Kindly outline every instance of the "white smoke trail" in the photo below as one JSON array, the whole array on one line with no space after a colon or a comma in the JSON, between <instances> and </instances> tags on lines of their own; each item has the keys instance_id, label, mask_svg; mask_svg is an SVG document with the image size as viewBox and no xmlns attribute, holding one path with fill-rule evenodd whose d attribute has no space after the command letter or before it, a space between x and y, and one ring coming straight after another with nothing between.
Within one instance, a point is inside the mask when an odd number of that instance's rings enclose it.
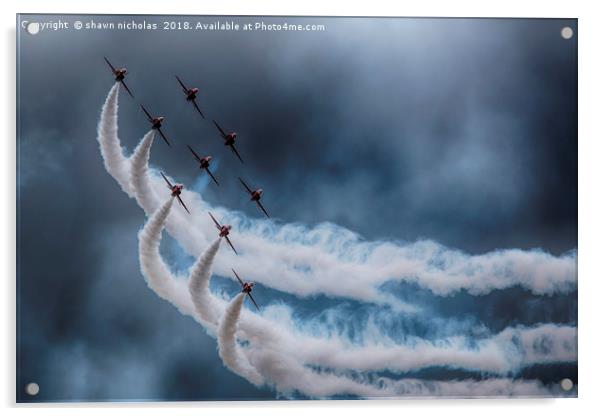
<instances>
[{"instance_id":1,"label":"white smoke trail","mask_svg":"<svg viewBox=\"0 0 602 416\"><path fill-rule=\"evenodd\" d=\"M143 138L134 151L130 159L130 164L129 179L130 189L134 195L139 205L145 210L146 214L150 216L157 208L159 204L159 199L155 192L151 187L147 179L148 173L148 163L150 155L150 149L153 143L155 131L151 129Z\"/></svg>"},{"instance_id":2,"label":"white smoke trail","mask_svg":"<svg viewBox=\"0 0 602 416\"><path fill-rule=\"evenodd\" d=\"M356 394L368 397L392 396L399 390L400 384L390 384L396 388L386 389L333 374L317 374L304 366L308 363L341 370L354 370L373 371L377 370L408 371L436 365L495 373L504 373L511 370L512 363L508 362L500 346L491 341L479 350L463 348L461 341L453 339L441 341L439 347L425 341L415 343L412 348L405 346L373 346L358 348L334 340L314 339L306 335L294 335L294 328L284 328L275 323L265 322L254 314L248 314L242 324L246 338L260 347L245 349L245 362L252 362L279 391L287 393L299 392L314 397L321 397L334 394ZM224 301L213 296L208 289L212 262L219 247L220 239L216 239L192 266L189 281L190 298L184 295L184 281L172 275L159 254L160 233L174 199L170 198L149 220L141 233L141 261L143 273L150 282L149 286L162 297L170 301L187 314L194 308L199 315L199 320L211 333L215 332L215 324L225 308ZM554 340L554 328L548 327L540 329L527 329L531 345L524 343L520 347L528 354L541 343L541 339L533 336L535 330L541 336L549 336ZM237 368L236 372L256 384L260 383L251 366L235 365L227 361L228 367ZM514 330L512 336L521 338L522 330ZM564 333L570 336L570 330L559 328ZM500 337L508 338L509 330ZM559 345L564 345L568 339L564 339Z\"/></svg>"},{"instance_id":3,"label":"white smoke trail","mask_svg":"<svg viewBox=\"0 0 602 416\"><path fill-rule=\"evenodd\" d=\"M571 289L573 282L565 276L573 271L574 255L558 258L542 253L541 258L533 258L530 252L515 251L524 259L516 262L502 256L493 261L478 256L470 257L427 242L401 246L390 243L362 243L355 234L337 227L324 225L311 230L298 226L279 226L263 221L250 221L241 216L217 209L222 216L239 223L241 232L237 234L237 243L249 253L259 256L259 261L253 261L254 266L268 277L256 280L274 288L302 295L321 293L374 301L391 301L374 288L380 283L395 279L413 281L442 295L464 288L475 294L519 284L539 294ZM267 321L255 314L243 313L240 323L240 333L253 347L243 349L249 360L280 391L300 391L311 396L351 394L368 397L396 395L403 384L381 381L379 386L331 374L317 373L305 367L310 362L344 371L354 369L353 362L361 362L366 356L366 348L346 345L343 339L312 339L290 327ZM187 282L172 275L160 256L158 249L162 228L172 203L171 197L150 219L140 235L140 253L141 267L150 287L184 313L193 316L206 327L210 328L214 325L204 319L187 293ZM160 179L148 175L148 154L152 139L138 146L136 172L131 172L131 184L123 185L123 169L131 162L120 160L124 157L116 133L118 120L114 117L114 130L99 127L99 141L107 169L131 196L130 186L136 188L137 202L149 213L153 211L150 204L158 200L156 191L165 186ZM189 253L197 255L207 243L206 236L215 231L209 220L196 215L183 216L168 220L167 229ZM412 368L436 365L473 368L475 361L468 357L469 364L456 364L454 349L445 350L448 360L438 356L436 347L434 360L416 360ZM391 355L390 351L378 352L370 370L394 368L400 353ZM378 275L401 265L414 273L425 271L428 278L391 276L385 279ZM194 214L207 205L198 194L186 191L183 196L189 203ZM552 273L551 284L543 283L546 267L534 274L549 258L559 262L560 272L554 267L548 267ZM494 359L492 367L485 359L481 364L487 372L506 371ZM240 260L228 255L217 263L219 272L225 269L225 265ZM492 272L495 277L480 287L479 276ZM342 350L346 352L347 360L329 360L323 357L338 355ZM405 254L391 265L384 264L400 252ZM402 353L421 355L421 349L406 349ZM454 275L438 289L439 280L447 278L447 273ZM521 278L512 280L514 270L522 270ZM468 266L460 264L457 254L464 257ZM367 271L378 278L357 276ZM110 146L118 147L120 151L102 151ZM104 107L111 109L111 92ZM111 123L110 118L101 118L101 124ZM254 269L243 274L258 276ZM322 281L315 281L322 275Z\"/></svg>"},{"instance_id":4,"label":"white smoke trail","mask_svg":"<svg viewBox=\"0 0 602 416\"><path fill-rule=\"evenodd\" d=\"M505 250L474 256L451 250L431 241L421 241L401 246L390 242L362 242L356 234L325 223L313 229L290 225L278 226L266 220L250 220L238 214L211 207L225 221L235 226L234 238L241 255L226 253L216 261L216 272L226 276L232 266L253 280L275 289L302 297L320 294L352 298L362 301L395 304L392 296L378 289L383 284L394 281L413 283L444 297L464 289L473 295L483 295L495 290L519 286L538 295L569 292L574 289L576 281L576 256L574 252L558 257L539 251ZM216 232L206 213L208 206L197 193L184 191L183 196L197 215L182 217L168 224L167 230L190 255L197 256L207 243L207 236ZM154 189L163 186L158 178L146 178ZM143 205L145 210L151 210L153 206ZM398 305L408 311L408 305ZM191 234L190 229L199 230Z\"/></svg>"},{"instance_id":5,"label":"white smoke trail","mask_svg":"<svg viewBox=\"0 0 602 416\"><path fill-rule=\"evenodd\" d=\"M290 394L298 392L314 397L333 394L356 394L368 397L392 396L398 391L406 391L408 386L390 381L389 388L383 390L381 378L377 385L357 381L339 374L317 373L305 367L309 364L342 371L356 370L367 371L387 370L400 372L435 366L473 370L486 373L503 374L519 368L525 364L520 357L529 357L529 364L538 362L538 352L543 344L549 345L549 339L557 340L558 344L542 356L545 362L576 360L575 328L559 327L552 325L523 329L509 329L489 340L485 340L470 348L466 348L467 341L459 338L443 339L436 343L415 339L411 345L372 345L358 347L334 338L328 339L314 338L306 334L296 332L293 326L285 326L280 322L271 322L253 313L245 313L241 318L241 336L251 342L252 348L244 349L247 360L273 385L281 392ZM215 333L215 323L225 309L225 302L211 294L208 289L212 263L221 241L217 238L192 266L188 286L191 296L186 295L186 280L172 275L168 267L161 258L159 250L161 232L174 199L170 198L150 218L140 234L140 251L141 267L150 287L185 313L194 316L194 310L198 314L197 318L208 330L210 334ZM525 341L516 346L517 339L521 339L525 333ZM249 381L258 381L250 376Z\"/></svg>"},{"instance_id":6,"label":"white smoke trail","mask_svg":"<svg viewBox=\"0 0 602 416\"><path fill-rule=\"evenodd\" d=\"M564 394L571 394L562 391L556 386L548 387L537 381L506 378L494 378L479 380L472 379L445 381L428 381L416 379L406 379L396 380L385 377L380 377L374 380L368 380L364 377L357 380L341 377L335 374L323 372L311 372L302 366L292 357L281 355L278 361L272 354L256 354L253 363L262 374L271 374L276 381L275 386L279 392L291 395L298 391L311 397L323 398L338 395L353 395L364 398L390 398L395 399L417 397L431 397L435 398L450 397L456 398L467 397L554 397Z\"/></svg>"},{"instance_id":7,"label":"white smoke trail","mask_svg":"<svg viewBox=\"0 0 602 416\"><path fill-rule=\"evenodd\" d=\"M526 366L534 364L544 364L562 362L577 362L577 328L569 326L561 326L553 324L542 324L535 327L527 328L522 326L515 328L506 328L495 337L495 340L501 344L512 345L521 353L520 360L522 365Z\"/></svg>"},{"instance_id":8,"label":"white smoke trail","mask_svg":"<svg viewBox=\"0 0 602 416\"><path fill-rule=\"evenodd\" d=\"M476 346L466 348L467 341L461 337L440 340L437 344L422 340L415 340L411 346L397 345L391 342L387 345L371 345L358 347L336 339L325 340L319 339L309 341L307 337L302 341L299 334L291 337L292 327L281 327L276 330L274 324L250 316L241 327L246 339L255 339L262 344L287 345L294 352L298 343L303 342L306 347L301 355L304 360L313 364L342 369L367 370L387 370L397 372L403 372L431 366L446 366L452 368L481 371L497 374L505 374L519 369L524 365L522 352L513 348L510 340L493 338L478 342ZM208 284L214 259L220 242L218 237L198 259L191 269L189 287L194 308L201 319L215 326L225 307L222 301L209 294ZM147 134L134 153L132 167L132 187L136 195L145 194L142 190L146 189L150 199L157 199L149 185L148 177L137 170L146 171L144 163L138 163L139 160L148 160L148 151L151 142ZM546 359L554 361L566 361L562 352L558 354L549 354ZM190 304L182 299L186 303L185 310L191 310ZM575 328L569 328L569 332L576 332ZM574 341L565 345L575 346ZM173 277L169 281L179 281ZM555 330L550 328L551 336ZM158 248L154 253L158 255ZM181 309L183 305L176 305Z\"/></svg>"},{"instance_id":9,"label":"white smoke trail","mask_svg":"<svg viewBox=\"0 0 602 416\"><path fill-rule=\"evenodd\" d=\"M269 379L278 392L287 395L292 395L299 392L308 396L316 398L323 398L338 395L353 395L364 398L375 397L391 397L395 395L395 390L386 386L381 382L375 383L359 382L352 379L331 374L314 372L305 367L296 360L294 355L282 354L274 351L264 350L255 351L251 360L253 364L261 374L270 374Z\"/></svg>"},{"instance_id":10,"label":"white smoke trail","mask_svg":"<svg viewBox=\"0 0 602 416\"><path fill-rule=\"evenodd\" d=\"M245 294L240 292L231 302L226 309L220 321L218 328L218 352L225 365L233 371L251 382L257 386L264 384L263 377L259 374L255 368L250 365L247 359L241 352L236 340L236 330Z\"/></svg>"},{"instance_id":11,"label":"white smoke trail","mask_svg":"<svg viewBox=\"0 0 602 416\"><path fill-rule=\"evenodd\" d=\"M104 163L105 168L110 175L118 182L124 192L131 196L129 184L130 168L128 159L124 156L120 141L118 137L118 98L120 85L117 81L113 86L110 91L102 108L97 131L97 138Z\"/></svg>"},{"instance_id":12,"label":"white smoke trail","mask_svg":"<svg viewBox=\"0 0 602 416\"><path fill-rule=\"evenodd\" d=\"M386 370L401 372L432 366L444 366L461 369L483 371L495 374L504 374L518 370L528 363L524 359L532 354L533 347L517 350L508 339L498 338L488 339L478 342L476 347L466 348L467 341L462 337L440 340L437 344L422 340L414 341L412 346L385 345L372 345L359 348L334 339L328 341L317 340L311 349L305 348L304 359L312 363L329 367L362 370ZM190 284L198 280L193 277L204 274L199 281L204 282L202 287L191 288L192 299L196 302L196 309L203 319L209 322L217 323L216 314L222 314L224 306L208 293L208 283L211 271L204 268L201 255L191 274ZM243 332L248 339L256 337L259 333L263 334L261 341L281 344L288 343L293 351L293 345L301 340L281 335L292 330L285 327L276 332L269 323L252 318L243 327ZM572 361L566 357L576 358L576 336L562 345L568 345L568 351L554 351L546 356L550 361ZM148 185L149 177L135 171L134 167L145 170L144 164L132 163L132 175L142 179L132 182L136 195L143 193L138 191L138 183L151 194L152 190ZM576 329L572 327L561 328L556 331L548 326L549 337L553 337L555 332L563 335L567 333L576 334ZM303 342L307 345L306 338Z\"/></svg>"},{"instance_id":13,"label":"white smoke trail","mask_svg":"<svg viewBox=\"0 0 602 416\"><path fill-rule=\"evenodd\" d=\"M213 261L220 245L221 238L217 238L197 260L191 268L189 280L189 293L196 310L203 320L207 321L213 325L217 325L219 318L223 313L224 306L222 302L211 294L209 290L209 283Z\"/></svg>"},{"instance_id":14,"label":"white smoke trail","mask_svg":"<svg viewBox=\"0 0 602 416\"><path fill-rule=\"evenodd\" d=\"M175 305L182 314L194 317L198 317L190 298L187 287L187 282L183 279L179 279L173 276L169 268L160 255L159 248L163 226L173 204L173 197L170 197L149 219L139 234L139 257L142 274L145 276L148 285L157 295Z\"/></svg>"},{"instance_id":15,"label":"white smoke trail","mask_svg":"<svg viewBox=\"0 0 602 416\"><path fill-rule=\"evenodd\" d=\"M239 257L226 252L216 263L216 272L226 276L232 265L253 280L281 291L301 296L321 294L345 297L371 302L392 304L400 308L404 306L387 293L379 290L380 286L391 281L402 281L416 284L442 296L465 290L474 295L486 294L494 290L520 286L538 295L569 292L576 287L576 251L557 258L541 251L501 250L474 256L449 249L431 241L402 244L390 242L367 242L351 231L329 224L322 224L310 229L300 225L278 225L266 220L251 220L242 215L217 208L212 208L222 218L234 225L236 243L242 253ZM183 217L180 213L167 224L167 230L189 254L196 257L208 243L207 237L216 231L205 213L207 206L199 194L185 190L183 195L194 215ZM128 171L130 163L124 156L117 135L117 88L112 87L102 112L98 138L107 170L131 196ZM150 142L137 159L136 172L131 174L139 183L138 202L147 213L153 212L158 204L157 196L166 191L161 177L150 177L148 173L148 155Z\"/></svg>"},{"instance_id":16,"label":"white smoke trail","mask_svg":"<svg viewBox=\"0 0 602 416\"><path fill-rule=\"evenodd\" d=\"M428 398L495 398L517 397L528 398L555 397L572 394L563 391L557 386L550 387L544 386L541 382L532 380L515 380L507 378L499 378L495 379L450 381L443 382L439 381L409 380L394 381L381 379L383 386L396 392L396 398L402 397L407 398L415 397Z\"/></svg>"},{"instance_id":17,"label":"white smoke trail","mask_svg":"<svg viewBox=\"0 0 602 416\"><path fill-rule=\"evenodd\" d=\"M577 362L577 331L575 327L545 324L534 327L507 328L498 334L482 340L470 340L464 337L449 337L434 342L412 337L403 345L395 344L383 337L380 344L365 345L360 348L341 343L338 347L333 347L332 341L317 348L306 349L304 357L308 362L325 367L361 371L388 371L394 373L402 373L429 367L442 367L502 375L514 373L530 365L537 364L569 362ZM310 343L311 339L306 338L305 343Z\"/></svg>"}]
</instances>

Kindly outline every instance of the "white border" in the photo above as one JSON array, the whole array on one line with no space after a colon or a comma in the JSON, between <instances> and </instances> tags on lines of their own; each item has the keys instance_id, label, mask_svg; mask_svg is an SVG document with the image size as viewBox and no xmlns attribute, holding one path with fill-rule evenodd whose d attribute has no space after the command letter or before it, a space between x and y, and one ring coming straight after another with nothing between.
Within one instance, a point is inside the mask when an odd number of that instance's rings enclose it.
<instances>
[{"instance_id":1,"label":"white border","mask_svg":"<svg viewBox=\"0 0 602 416\"><path fill-rule=\"evenodd\" d=\"M138 1L114 0L79 2L61 0L45 1L24 0L8 5L3 2L0 16L4 36L2 77L4 96L0 103L1 124L6 130L0 151L3 186L0 222L3 239L0 251L0 264L4 266L2 309L4 313L0 344L3 374L0 379L1 404L9 408L8 414L18 411L28 414L38 411L41 406L50 414L104 413L158 415L168 412L198 415L200 411L221 414L235 411L246 415L279 413L302 414L309 412L320 414L343 411L347 414L364 414L372 410L382 414L398 414L409 411L422 414L471 415L486 412L488 416L533 412L557 415L598 413L601 394L597 390L600 385L600 316L602 270L597 262L601 248L596 237L601 234L601 164L601 81L602 20L595 2L514 0L478 1L473 0L396 2L374 0L358 3L343 0L267 1L224 0L220 1L152 0ZM27 13L98 13L177 14L397 16L536 17L560 17L579 18L579 247L579 399L493 400L429 400L362 402L263 402L104 404L68 404L35 406L15 405L15 126L15 16L16 12Z\"/></svg>"}]
</instances>

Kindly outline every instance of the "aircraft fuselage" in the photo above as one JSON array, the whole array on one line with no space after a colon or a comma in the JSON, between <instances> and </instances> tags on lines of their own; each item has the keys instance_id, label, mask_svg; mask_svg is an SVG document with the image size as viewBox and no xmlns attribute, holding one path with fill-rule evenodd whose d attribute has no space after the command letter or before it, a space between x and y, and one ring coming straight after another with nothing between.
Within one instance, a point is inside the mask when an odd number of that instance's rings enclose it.
<instances>
[{"instance_id":1,"label":"aircraft fuselage","mask_svg":"<svg viewBox=\"0 0 602 416\"><path fill-rule=\"evenodd\" d=\"M174 185L171 189L171 195L174 196L179 196L181 193L183 189L183 185L177 184L179 185Z\"/></svg>"}]
</instances>

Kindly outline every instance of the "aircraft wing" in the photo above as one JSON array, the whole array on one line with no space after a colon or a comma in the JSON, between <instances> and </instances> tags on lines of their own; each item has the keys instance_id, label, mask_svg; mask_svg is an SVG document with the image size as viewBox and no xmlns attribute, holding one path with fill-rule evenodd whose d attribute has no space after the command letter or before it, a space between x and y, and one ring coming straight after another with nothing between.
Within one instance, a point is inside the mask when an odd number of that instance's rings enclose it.
<instances>
[{"instance_id":1,"label":"aircraft wing","mask_svg":"<svg viewBox=\"0 0 602 416\"><path fill-rule=\"evenodd\" d=\"M252 194L252 190L249 187L244 181L243 179L239 177L239 180L248 192L250 194Z\"/></svg>"},{"instance_id":2,"label":"aircraft wing","mask_svg":"<svg viewBox=\"0 0 602 416\"><path fill-rule=\"evenodd\" d=\"M232 244L228 236L225 236L225 238L228 243L235 253L238 255L238 253Z\"/></svg>"},{"instance_id":3,"label":"aircraft wing","mask_svg":"<svg viewBox=\"0 0 602 416\"><path fill-rule=\"evenodd\" d=\"M243 160L240 155L232 143L230 146L230 147L233 152L238 158L241 162L242 163L244 163Z\"/></svg>"},{"instance_id":4,"label":"aircraft wing","mask_svg":"<svg viewBox=\"0 0 602 416\"><path fill-rule=\"evenodd\" d=\"M263 212L266 216L267 217L269 218L269 215L259 200L256 201L256 202L259 207Z\"/></svg>"},{"instance_id":5,"label":"aircraft wing","mask_svg":"<svg viewBox=\"0 0 602 416\"><path fill-rule=\"evenodd\" d=\"M132 93L126 84L124 80L119 81L124 88L129 94L133 99L134 97Z\"/></svg>"},{"instance_id":6,"label":"aircraft wing","mask_svg":"<svg viewBox=\"0 0 602 416\"><path fill-rule=\"evenodd\" d=\"M187 146L193 155L196 160L200 163L201 163L201 159L198 155L193 149L190 145L187 145Z\"/></svg>"},{"instance_id":7,"label":"aircraft wing","mask_svg":"<svg viewBox=\"0 0 602 416\"><path fill-rule=\"evenodd\" d=\"M209 175L213 180L216 184L218 187L219 185L219 184L217 180L214 176L209 169L210 168L205 168L205 169Z\"/></svg>"},{"instance_id":8,"label":"aircraft wing","mask_svg":"<svg viewBox=\"0 0 602 416\"><path fill-rule=\"evenodd\" d=\"M162 131L161 128L159 128L157 129L159 133L163 139L167 144L167 145L171 147L170 143Z\"/></svg>"},{"instance_id":9,"label":"aircraft wing","mask_svg":"<svg viewBox=\"0 0 602 416\"><path fill-rule=\"evenodd\" d=\"M190 214L190 212L184 203L180 196L181 195L177 195L177 198L179 202L183 207L186 211L186 212Z\"/></svg>"},{"instance_id":10,"label":"aircraft wing","mask_svg":"<svg viewBox=\"0 0 602 416\"><path fill-rule=\"evenodd\" d=\"M259 312L259 307L252 296L251 293L247 293L248 296Z\"/></svg>"},{"instance_id":11,"label":"aircraft wing","mask_svg":"<svg viewBox=\"0 0 602 416\"><path fill-rule=\"evenodd\" d=\"M184 90L185 93L188 93L188 89L177 75L175 75L175 76L177 80Z\"/></svg>"},{"instance_id":12,"label":"aircraft wing","mask_svg":"<svg viewBox=\"0 0 602 416\"><path fill-rule=\"evenodd\" d=\"M233 268L232 270L235 275L237 279L241 285L242 287L244 284L243 282L237 273Z\"/></svg>"},{"instance_id":13,"label":"aircraft wing","mask_svg":"<svg viewBox=\"0 0 602 416\"><path fill-rule=\"evenodd\" d=\"M221 225L219 223L209 211L208 213L212 219L218 229L221 229Z\"/></svg>"},{"instance_id":14,"label":"aircraft wing","mask_svg":"<svg viewBox=\"0 0 602 416\"><path fill-rule=\"evenodd\" d=\"M151 123L153 122L153 118L150 114L145 108L142 104L141 107L143 111L147 117L148 119Z\"/></svg>"},{"instance_id":15,"label":"aircraft wing","mask_svg":"<svg viewBox=\"0 0 602 416\"><path fill-rule=\"evenodd\" d=\"M115 69L113 66L105 56L104 59L113 72L114 74L116 70Z\"/></svg>"},{"instance_id":16,"label":"aircraft wing","mask_svg":"<svg viewBox=\"0 0 602 416\"><path fill-rule=\"evenodd\" d=\"M192 100L192 102L194 106L199 113L202 117L204 120L205 118L197 103L196 104L196 100Z\"/></svg>"},{"instance_id":17,"label":"aircraft wing","mask_svg":"<svg viewBox=\"0 0 602 416\"><path fill-rule=\"evenodd\" d=\"M174 188L173 187L173 186L170 182L162 172L160 172L162 177L163 177L167 184L170 189Z\"/></svg>"},{"instance_id":18,"label":"aircraft wing","mask_svg":"<svg viewBox=\"0 0 602 416\"><path fill-rule=\"evenodd\" d=\"M214 119L213 122L217 128L220 132L224 139L227 136L225 132L223 130Z\"/></svg>"}]
</instances>

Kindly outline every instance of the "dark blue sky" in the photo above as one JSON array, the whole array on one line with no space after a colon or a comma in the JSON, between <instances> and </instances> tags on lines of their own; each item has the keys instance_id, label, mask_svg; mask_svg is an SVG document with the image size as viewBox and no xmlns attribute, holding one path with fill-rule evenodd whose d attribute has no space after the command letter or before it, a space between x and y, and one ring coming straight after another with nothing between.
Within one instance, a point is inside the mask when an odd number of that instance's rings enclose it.
<instances>
[{"instance_id":1,"label":"dark blue sky","mask_svg":"<svg viewBox=\"0 0 602 416\"><path fill-rule=\"evenodd\" d=\"M195 399L275 398L269 389L258 390L224 368L216 352L215 342L198 325L148 290L138 269L136 233L145 221L142 211L124 195L103 168L95 137L99 111L113 80L101 57L129 69L128 82L137 99L120 96L120 138L130 151L149 128L136 102L166 117L165 132L175 144L173 150L156 141L151 161L188 186L199 186L198 171L184 144L215 156L215 174L224 184L218 190L209 185L203 193L208 202L258 215L234 181L239 174L265 189L265 205L280 221L313 224L329 221L356 231L367 239L417 240L424 237L475 254L502 248L540 248L557 255L577 247L577 39L563 40L559 31L568 24L576 30L575 20L287 18L234 18L240 20L293 21L325 24L326 31L304 33L161 31L44 31L33 37L20 31L18 53L19 348L18 388L34 379L42 385L38 400ZM403 321L403 330L427 336L440 330L427 327L434 317L451 317L459 322L450 333L478 322L495 332L515 323L576 323L576 293L542 298L514 289L474 298L463 293L442 299L413 286L391 289L429 308L430 316ZM239 134L239 150L247 163L243 166L227 152L210 121L201 119L183 99L173 74L201 89L198 100L206 115ZM314 299L307 305L292 297L288 300L301 314L318 315L333 305L342 306L336 299ZM519 297L530 307L519 310L512 303ZM25 20L58 20L59 16L29 17ZM145 16L135 19L160 22L166 19ZM62 16L63 21L87 20L76 16ZM285 297L267 290L266 299ZM94 17L115 21L130 18Z\"/></svg>"}]
</instances>

